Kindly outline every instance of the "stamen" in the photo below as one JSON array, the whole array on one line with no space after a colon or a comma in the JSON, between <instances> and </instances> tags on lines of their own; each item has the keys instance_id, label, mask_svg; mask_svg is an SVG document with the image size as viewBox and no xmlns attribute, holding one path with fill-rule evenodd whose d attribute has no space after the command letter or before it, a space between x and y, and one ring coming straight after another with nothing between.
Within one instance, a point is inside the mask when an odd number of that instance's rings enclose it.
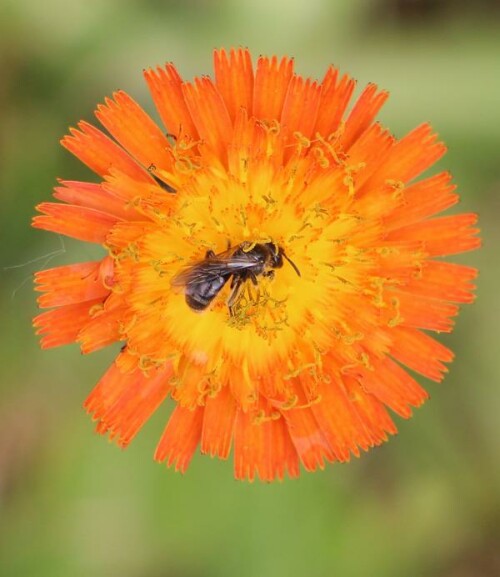
<instances>
[{"instance_id":1,"label":"stamen","mask_svg":"<svg viewBox=\"0 0 500 577\"><path fill-rule=\"evenodd\" d=\"M255 425L259 425L263 423L272 421L277 420L281 417L281 413L277 411L273 411L271 414L267 415L264 410L260 410L254 418L253 417L252 423Z\"/></svg>"},{"instance_id":2,"label":"stamen","mask_svg":"<svg viewBox=\"0 0 500 577\"><path fill-rule=\"evenodd\" d=\"M298 396L294 395L292 397L280 406L280 410L282 411L306 409L312 406L321 402L323 396L318 395L310 400L306 403L298 405Z\"/></svg>"},{"instance_id":3,"label":"stamen","mask_svg":"<svg viewBox=\"0 0 500 577\"><path fill-rule=\"evenodd\" d=\"M272 193L270 191L269 194L261 196L265 203L265 209L268 214L270 214L275 211L278 205L278 201L272 197Z\"/></svg>"},{"instance_id":4,"label":"stamen","mask_svg":"<svg viewBox=\"0 0 500 577\"><path fill-rule=\"evenodd\" d=\"M345 161L341 158L344 154L341 146L339 144L339 150L337 151L334 146L334 144L338 144L339 138L337 135L337 132L332 134L328 136L326 140L321 134L317 132L315 140L322 144L325 149L329 152L334 161L338 165L343 165Z\"/></svg>"},{"instance_id":5,"label":"stamen","mask_svg":"<svg viewBox=\"0 0 500 577\"><path fill-rule=\"evenodd\" d=\"M215 225L217 232L221 233L225 230L224 227L220 221L215 217L211 215L211 217L210 217L212 221Z\"/></svg>"},{"instance_id":6,"label":"stamen","mask_svg":"<svg viewBox=\"0 0 500 577\"><path fill-rule=\"evenodd\" d=\"M386 179L385 183L386 185L393 189L392 199L397 200L404 197L404 195L405 183L399 180Z\"/></svg>"},{"instance_id":7,"label":"stamen","mask_svg":"<svg viewBox=\"0 0 500 577\"><path fill-rule=\"evenodd\" d=\"M324 151L321 147L317 146L319 147L314 147L312 148L312 152L316 158L316 161L321 168L325 169L329 167L330 166L330 162L326 157Z\"/></svg>"},{"instance_id":8,"label":"stamen","mask_svg":"<svg viewBox=\"0 0 500 577\"><path fill-rule=\"evenodd\" d=\"M347 375L356 376L357 374L356 370L361 366L365 368L370 371L374 371L374 368L370 361L369 355L365 352L361 352L355 361L356 362L350 363L345 365L340 368L340 373L343 375Z\"/></svg>"},{"instance_id":9,"label":"stamen","mask_svg":"<svg viewBox=\"0 0 500 577\"><path fill-rule=\"evenodd\" d=\"M280 300L271 296L269 289L271 279L263 278L259 280L258 286L254 286L250 281L246 281L236 301L231 307L232 315L228 319L228 325L241 330L245 327L251 324L257 335L269 342L276 337L278 332L284 329L288 324L288 315L286 309L286 304L287 298Z\"/></svg>"},{"instance_id":10,"label":"stamen","mask_svg":"<svg viewBox=\"0 0 500 577\"><path fill-rule=\"evenodd\" d=\"M374 277L371 284L375 287L376 291L375 296L373 300L374 303L377 308L383 308L387 306L384 299L384 291L385 279L378 277Z\"/></svg>"},{"instance_id":11,"label":"stamen","mask_svg":"<svg viewBox=\"0 0 500 577\"><path fill-rule=\"evenodd\" d=\"M311 140L305 136L299 131L295 131L293 134L294 137L298 142L297 146L299 151L303 148L309 148L311 145Z\"/></svg>"},{"instance_id":12,"label":"stamen","mask_svg":"<svg viewBox=\"0 0 500 577\"><path fill-rule=\"evenodd\" d=\"M348 193L350 197L354 196L355 192L355 181L354 177L356 173L363 169L366 165L363 161L357 165L349 166L344 166L345 175L342 183L348 187Z\"/></svg>"},{"instance_id":13,"label":"stamen","mask_svg":"<svg viewBox=\"0 0 500 577\"><path fill-rule=\"evenodd\" d=\"M371 371L375 370L374 369L373 365L371 364L369 355L366 352L362 352L360 356L360 363L366 368Z\"/></svg>"},{"instance_id":14,"label":"stamen","mask_svg":"<svg viewBox=\"0 0 500 577\"><path fill-rule=\"evenodd\" d=\"M173 252L166 253L167 257L162 259L154 260L148 262L158 275L161 278L167 275L172 274L170 268L172 264L175 264L185 260L183 257ZM172 258L167 258L169 254Z\"/></svg>"},{"instance_id":15,"label":"stamen","mask_svg":"<svg viewBox=\"0 0 500 577\"><path fill-rule=\"evenodd\" d=\"M284 380L289 380L298 376L303 372L307 370L308 369L316 369L316 363L306 363L293 371L286 374L283 377Z\"/></svg>"},{"instance_id":16,"label":"stamen","mask_svg":"<svg viewBox=\"0 0 500 577\"><path fill-rule=\"evenodd\" d=\"M322 219L326 218L330 214L328 210L321 205L320 203L316 203L313 207L309 209L315 218L319 218Z\"/></svg>"},{"instance_id":17,"label":"stamen","mask_svg":"<svg viewBox=\"0 0 500 577\"><path fill-rule=\"evenodd\" d=\"M155 359L147 355L140 355L138 361L138 368L142 371L145 376L148 376L150 370L164 366L166 359Z\"/></svg>"},{"instance_id":18,"label":"stamen","mask_svg":"<svg viewBox=\"0 0 500 577\"><path fill-rule=\"evenodd\" d=\"M394 296L391 300L391 304L392 304L394 308L396 313L394 317L387 322L388 326L392 328L400 324L404 321L404 319L401 315L400 310L400 302L398 298Z\"/></svg>"},{"instance_id":19,"label":"stamen","mask_svg":"<svg viewBox=\"0 0 500 577\"><path fill-rule=\"evenodd\" d=\"M90 308L88 313L91 318L93 318L98 316L104 312L104 305L103 303L99 303L94 305Z\"/></svg>"},{"instance_id":20,"label":"stamen","mask_svg":"<svg viewBox=\"0 0 500 577\"><path fill-rule=\"evenodd\" d=\"M250 231L248 227L248 216L245 207L241 206L239 209L238 213L241 220L241 222L243 229L243 233L245 237L249 237L250 235Z\"/></svg>"},{"instance_id":21,"label":"stamen","mask_svg":"<svg viewBox=\"0 0 500 577\"><path fill-rule=\"evenodd\" d=\"M275 135L279 135L281 129L281 125L277 119L270 120L257 120L256 125L262 128L270 134Z\"/></svg>"}]
</instances>

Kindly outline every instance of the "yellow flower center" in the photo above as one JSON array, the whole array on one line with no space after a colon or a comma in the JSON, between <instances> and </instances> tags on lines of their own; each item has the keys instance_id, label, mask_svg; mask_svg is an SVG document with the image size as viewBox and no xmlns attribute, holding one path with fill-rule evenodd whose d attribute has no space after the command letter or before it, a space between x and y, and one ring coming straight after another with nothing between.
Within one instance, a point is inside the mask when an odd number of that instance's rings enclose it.
<instances>
[{"instance_id":1,"label":"yellow flower center","mask_svg":"<svg viewBox=\"0 0 500 577\"><path fill-rule=\"evenodd\" d=\"M305 370L312 373L321 371L321 357L332 345L332 335L356 342L364 335L345 333L336 322L332 301L342 303L342 296L360 292L372 263L369 253L356 246L356 234L363 230L362 218L349 210L355 190L355 171L341 160L342 151L334 148L333 140L318 135L314 144L297 133L293 145L286 146L276 123L269 125L250 120L245 136L259 136L253 144L236 143L229 150L228 166L223 166L198 144L199 156L184 158L179 152L176 165L182 174L158 173L160 177L177 183L176 194L140 198L139 205L155 221L136 239L115 255L119 292L122 283L131 283L129 294L130 324L125 330L129 351L139 357L139 365L145 369L173 358L179 383L192 379L193 367L200 367L200 381L208 381L218 388L238 366L253 392L255 386L252 382L278 362L289 367L289 376L296 376ZM300 271L300 277L287 259L269 276L261 274L244 282L229 310L228 303L232 288L229 279L204 311L198 313L185 301L185 287L173 286L172 279L184 270L204 262L208 251L218 254L243 246L250 250L258 244L279 247ZM380 285L372 290L374 295L382 289ZM363 234L373 236L374 232L364 230ZM183 146L190 154L193 147ZM340 310L339 319L346 315Z\"/></svg>"}]
</instances>

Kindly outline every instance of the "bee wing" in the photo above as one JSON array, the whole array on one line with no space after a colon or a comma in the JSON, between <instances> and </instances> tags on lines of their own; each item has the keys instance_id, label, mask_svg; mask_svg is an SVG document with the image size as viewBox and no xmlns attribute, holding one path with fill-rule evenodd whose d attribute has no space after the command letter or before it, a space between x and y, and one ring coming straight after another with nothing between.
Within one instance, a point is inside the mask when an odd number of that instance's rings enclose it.
<instances>
[{"instance_id":1,"label":"bee wing","mask_svg":"<svg viewBox=\"0 0 500 577\"><path fill-rule=\"evenodd\" d=\"M224 260L218 258L214 258L197 263L186 267L173 276L171 280L171 285L175 287L179 287L188 285L214 282L221 277L228 277L240 270L251 267L253 263L243 259Z\"/></svg>"}]
</instances>

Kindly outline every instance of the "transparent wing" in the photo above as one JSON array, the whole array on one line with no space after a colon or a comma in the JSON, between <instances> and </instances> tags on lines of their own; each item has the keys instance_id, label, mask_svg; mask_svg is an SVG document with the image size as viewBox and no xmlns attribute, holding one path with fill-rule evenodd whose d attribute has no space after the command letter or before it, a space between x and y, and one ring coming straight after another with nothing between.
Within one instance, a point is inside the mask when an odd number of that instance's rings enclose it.
<instances>
[{"instance_id":1,"label":"transparent wing","mask_svg":"<svg viewBox=\"0 0 500 577\"><path fill-rule=\"evenodd\" d=\"M186 267L178 272L171 280L171 285L176 287L202 283L210 283L222 277L227 277L240 271L251 268L259 261L254 255L244 253L243 255L233 255L232 252L227 251L228 255L226 258L226 253L223 253Z\"/></svg>"}]
</instances>

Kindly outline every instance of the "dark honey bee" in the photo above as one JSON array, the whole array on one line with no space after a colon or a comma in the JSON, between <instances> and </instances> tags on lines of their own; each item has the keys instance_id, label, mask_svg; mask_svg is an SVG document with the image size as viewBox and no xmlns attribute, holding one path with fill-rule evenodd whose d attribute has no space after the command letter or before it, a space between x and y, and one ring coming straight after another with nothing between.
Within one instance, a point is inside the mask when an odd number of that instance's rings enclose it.
<instances>
[{"instance_id":1,"label":"dark honey bee","mask_svg":"<svg viewBox=\"0 0 500 577\"><path fill-rule=\"evenodd\" d=\"M259 276L272 277L275 269L282 267L286 258L299 277L300 272L296 265L287 257L282 247L272 242L264 243L253 243L245 242L216 255L213 251L207 251L205 258L182 270L172 278L171 283L173 287L183 287L186 302L191 309L198 312L205 310L230 279L231 292L227 302L230 314L233 317L233 307L244 284L248 280L257 285Z\"/></svg>"}]
</instances>

